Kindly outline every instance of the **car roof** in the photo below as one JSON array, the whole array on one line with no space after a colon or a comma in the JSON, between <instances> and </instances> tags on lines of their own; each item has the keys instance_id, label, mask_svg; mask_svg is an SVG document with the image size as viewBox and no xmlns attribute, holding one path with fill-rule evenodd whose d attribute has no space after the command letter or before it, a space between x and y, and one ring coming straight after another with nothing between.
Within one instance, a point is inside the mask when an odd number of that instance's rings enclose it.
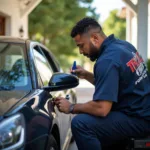
<instances>
[{"instance_id":1,"label":"car roof","mask_svg":"<svg viewBox=\"0 0 150 150\"><path fill-rule=\"evenodd\" d=\"M45 48L45 50L49 51L48 50L43 44L42 44L36 41L34 41L27 39L17 37L7 36L0 36L0 42L13 43L26 44L31 44L29 43L35 44L35 43L39 45L40 45Z\"/></svg>"},{"instance_id":2,"label":"car roof","mask_svg":"<svg viewBox=\"0 0 150 150\"><path fill-rule=\"evenodd\" d=\"M0 36L0 42L5 42L16 43L20 43L25 44L25 42L29 39L25 39L17 37L7 36Z\"/></svg>"}]
</instances>

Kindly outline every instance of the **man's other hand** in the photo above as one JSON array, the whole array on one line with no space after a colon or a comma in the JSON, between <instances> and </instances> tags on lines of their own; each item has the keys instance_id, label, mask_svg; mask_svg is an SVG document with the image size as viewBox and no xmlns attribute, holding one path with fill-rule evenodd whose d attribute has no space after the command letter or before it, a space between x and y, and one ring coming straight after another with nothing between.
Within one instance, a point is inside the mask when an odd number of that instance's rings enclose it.
<instances>
[{"instance_id":1,"label":"man's other hand","mask_svg":"<svg viewBox=\"0 0 150 150\"><path fill-rule=\"evenodd\" d=\"M78 65L76 70L74 70L70 69L70 73L74 72L79 78L84 79L86 78L88 72L80 66Z\"/></svg>"},{"instance_id":2,"label":"man's other hand","mask_svg":"<svg viewBox=\"0 0 150 150\"><path fill-rule=\"evenodd\" d=\"M57 107L59 111L64 113L69 114L69 110L71 103L66 99L62 97L56 97L54 101L54 102Z\"/></svg>"}]
</instances>

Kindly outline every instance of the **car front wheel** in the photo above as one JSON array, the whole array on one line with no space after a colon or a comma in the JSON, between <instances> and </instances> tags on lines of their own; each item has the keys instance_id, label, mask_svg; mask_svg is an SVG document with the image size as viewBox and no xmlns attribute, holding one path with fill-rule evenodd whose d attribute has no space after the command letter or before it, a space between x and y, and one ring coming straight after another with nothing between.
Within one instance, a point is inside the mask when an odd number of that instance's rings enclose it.
<instances>
[{"instance_id":1,"label":"car front wheel","mask_svg":"<svg viewBox=\"0 0 150 150\"><path fill-rule=\"evenodd\" d=\"M57 143L54 137L52 136L54 135L50 135L49 143L48 146L48 150L59 150Z\"/></svg>"}]
</instances>

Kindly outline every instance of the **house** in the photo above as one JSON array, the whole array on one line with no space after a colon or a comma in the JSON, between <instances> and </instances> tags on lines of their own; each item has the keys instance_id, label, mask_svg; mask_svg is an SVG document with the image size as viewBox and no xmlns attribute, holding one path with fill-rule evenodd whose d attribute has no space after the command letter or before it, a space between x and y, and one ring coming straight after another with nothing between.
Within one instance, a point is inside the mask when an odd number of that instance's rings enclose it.
<instances>
[{"instance_id":1,"label":"house","mask_svg":"<svg viewBox=\"0 0 150 150\"><path fill-rule=\"evenodd\" d=\"M147 58L150 58L150 0L123 0L126 4L126 19L127 23L126 32L126 40L130 42L138 49L139 53L143 56L144 60L147 60Z\"/></svg>"},{"instance_id":2,"label":"house","mask_svg":"<svg viewBox=\"0 0 150 150\"><path fill-rule=\"evenodd\" d=\"M0 35L2 35L18 37L28 38L28 16L31 12L42 0L0 0Z\"/></svg>"}]
</instances>

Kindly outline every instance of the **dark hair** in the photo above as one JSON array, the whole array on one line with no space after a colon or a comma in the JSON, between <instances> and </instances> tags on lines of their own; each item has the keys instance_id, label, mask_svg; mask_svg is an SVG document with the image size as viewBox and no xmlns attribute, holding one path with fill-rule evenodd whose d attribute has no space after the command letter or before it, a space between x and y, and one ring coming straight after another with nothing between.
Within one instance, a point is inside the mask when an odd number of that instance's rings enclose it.
<instances>
[{"instance_id":1,"label":"dark hair","mask_svg":"<svg viewBox=\"0 0 150 150\"><path fill-rule=\"evenodd\" d=\"M71 37L73 38L78 34L80 34L85 33L91 29L95 28L99 28L101 32L102 28L98 22L94 19L92 18L87 17L85 18L84 18L78 22L77 23L73 28L71 32Z\"/></svg>"}]
</instances>

